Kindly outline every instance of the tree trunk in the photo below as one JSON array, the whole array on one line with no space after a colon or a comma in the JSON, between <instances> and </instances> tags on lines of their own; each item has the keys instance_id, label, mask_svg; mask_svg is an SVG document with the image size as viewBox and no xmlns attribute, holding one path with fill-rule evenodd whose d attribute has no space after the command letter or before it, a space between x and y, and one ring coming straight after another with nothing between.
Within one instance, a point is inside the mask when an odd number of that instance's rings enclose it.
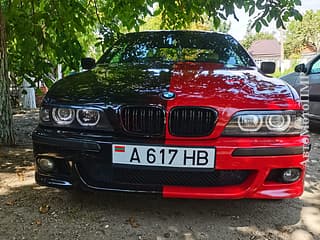
<instances>
[{"instance_id":1,"label":"tree trunk","mask_svg":"<svg viewBox=\"0 0 320 240\"><path fill-rule=\"evenodd\" d=\"M6 42L6 38L5 21L0 4L0 145L11 145L15 144L15 140L12 122L12 112L10 100L10 81L8 75L8 71Z\"/></svg>"}]
</instances>

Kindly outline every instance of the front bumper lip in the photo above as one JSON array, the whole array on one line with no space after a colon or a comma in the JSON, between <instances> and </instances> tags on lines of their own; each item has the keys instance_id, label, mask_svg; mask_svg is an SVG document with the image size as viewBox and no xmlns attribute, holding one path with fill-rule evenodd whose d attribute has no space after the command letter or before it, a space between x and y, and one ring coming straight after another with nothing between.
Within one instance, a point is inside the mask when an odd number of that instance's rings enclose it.
<instances>
[{"instance_id":1,"label":"front bumper lip","mask_svg":"<svg viewBox=\"0 0 320 240\"><path fill-rule=\"evenodd\" d=\"M35 133L34 132L32 137L34 143L42 144L52 146L54 147L65 148L72 150L79 150L84 151L82 150L93 152L100 152L101 148L99 144L93 141L87 141L89 140L71 138L67 139L52 137L46 136L42 136Z\"/></svg>"},{"instance_id":2,"label":"front bumper lip","mask_svg":"<svg viewBox=\"0 0 320 240\"><path fill-rule=\"evenodd\" d=\"M252 187L248 185L237 186L228 188L192 188L188 187L166 186L163 189L163 197L168 198L182 198L215 199L239 199L243 198L272 199L277 199L292 198L300 196L302 194L304 189L303 184L303 179L291 184L282 184L266 185L262 185L257 188Z\"/></svg>"},{"instance_id":3,"label":"front bumper lip","mask_svg":"<svg viewBox=\"0 0 320 240\"><path fill-rule=\"evenodd\" d=\"M104 162L109 154L107 150L114 141L110 138L94 140L93 138L86 138L85 141L81 135L66 138L58 134L54 135L42 133L41 130L33 132L33 138L36 158L51 151L61 158L66 156L63 152L70 151L75 154L67 159L59 159L62 161L72 161L73 173L66 178L62 178L54 174L44 174L37 169L36 172L36 181L41 185L66 188L71 188L78 185L78 183L86 188L97 190L106 190L126 192L132 192L161 193L163 197L174 198L200 198L204 199L225 198L231 199L248 198L291 198L300 196L303 191L303 176L297 182L288 184L273 182L266 182L267 177L271 169L284 168L300 168L305 175L305 166L306 158L301 154L303 143L303 137L296 137L289 140L280 138L273 140L265 138L260 141L260 139L245 139L231 138L221 139L213 143L210 141L204 143L210 146L214 145L217 150L215 170L255 170L243 183L237 185L217 187L180 186L164 185L157 189L147 188L135 188L131 185L110 183L102 186L93 185L81 175L77 166L77 157L89 160L91 155ZM235 156L233 154L236 149L244 149L242 154L254 151L258 149L258 154L250 156L241 155ZM261 152L266 150L274 155L265 155L261 156ZM188 141L181 144L192 146L192 142ZM283 151L287 151L288 155L281 155ZM110 165L112 169L112 163L109 157ZM281 152L278 156L274 154Z\"/></svg>"},{"instance_id":4,"label":"front bumper lip","mask_svg":"<svg viewBox=\"0 0 320 240\"><path fill-rule=\"evenodd\" d=\"M35 176L36 182L40 185L48 186L66 189L71 189L75 187L75 185L79 185L84 188L87 189L95 190L100 191L108 191L138 193L156 193L160 195L161 191L157 191L137 190L123 189L119 188L109 187L98 187L91 185L84 180L78 172L78 175L77 184L74 183L74 179L72 180L62 180L49 175L37 172L36 172Z\"/></svg>"},{"instance_id":5,"label":"front bumper lip","mask_svg":"<svg viewBox=\"0 0 320 240\"><path fill-rule=\"evenodd\" d=\"M304 150L303 146L298 146L300 147L292 147L280 148L276 147L258 148L243 148L235 149L232 154L232 156L275 156L292 155L296 155L303 154Z\"/></svg>"}]
</instances>

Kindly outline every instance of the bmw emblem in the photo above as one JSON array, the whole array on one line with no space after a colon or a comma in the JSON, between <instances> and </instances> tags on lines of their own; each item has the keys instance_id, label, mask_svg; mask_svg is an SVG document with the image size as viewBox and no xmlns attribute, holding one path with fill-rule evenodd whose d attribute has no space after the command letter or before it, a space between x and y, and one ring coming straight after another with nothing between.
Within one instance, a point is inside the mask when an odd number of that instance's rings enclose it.
<instances>
[{"instance_id":1,"label":"bmw emblem","mask_svg":"<svg viewBox=\"0 0 320 240\"><path fill-rule=\"evenodd\" d=\"M175 98L175 93L171 92L163 92L161 95L162 98L166 100L171 100Z\"/></svg>"}]
</instances>

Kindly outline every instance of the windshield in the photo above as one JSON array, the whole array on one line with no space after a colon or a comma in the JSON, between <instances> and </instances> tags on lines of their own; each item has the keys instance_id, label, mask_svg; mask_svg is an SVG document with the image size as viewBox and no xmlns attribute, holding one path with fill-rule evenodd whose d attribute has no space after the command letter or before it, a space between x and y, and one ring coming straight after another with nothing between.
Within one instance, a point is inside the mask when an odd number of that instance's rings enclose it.
<instances>
[{"instance_id":1,"label":"windshield","mask_svg":"<svg viewBox=\"0 0 320 240\"><path fill-rule=\"evenodd\" d=\"M100 64L107 63L138 63L161 62L179 62L183 61L220 63L225 65L248 66L255 66L254 62L243 48L235 39L228 35L214 33L181 31L181 32L160 32L144 32L127 34L116 43L114 47L104 54L98 63Z\"/></svg>"}]
</instances>

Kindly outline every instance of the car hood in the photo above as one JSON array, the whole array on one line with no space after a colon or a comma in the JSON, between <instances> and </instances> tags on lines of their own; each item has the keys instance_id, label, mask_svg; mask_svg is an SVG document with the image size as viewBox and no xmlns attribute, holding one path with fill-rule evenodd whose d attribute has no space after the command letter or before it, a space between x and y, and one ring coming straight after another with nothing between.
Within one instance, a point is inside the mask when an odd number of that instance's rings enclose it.
<instances>
[{"instance_id":1,"label":"car hood","mask_svg":"<svg viewBox=\"0 0 320 240\"><path fill-rule=\"evenodd\" d=\"M174 66L171 82L170 91L176 92L177 96L181 96L182 101L188 99L188 102L194 103L199 102L206 103L210 103L215 106L242 109L246 109L250 108L254 109L275 108L287 109L291 108L295 105L299 108L293 96L292 89L283 81L279 79L269 77L262 74L254 68L228 67L219 64L203 63L181 63Z\"/></svg>"},{"instance_id":2,"label":"car hood","mask_svg":"<svg viewBox=\"0 0 320 240\"><path fill-rule=\"evenodd\" d=\"M159 93L169 90L171 65L163 64L144 65L138 64L120 64L112 65L99 66L89 71L79 73L65 78L55 83L47 94L47 97L50 101L57 102L88 103L129 102L139 101L139 97L146 98L158 98Z\"/></svg>"},{"instance_id":3,"label":"car hood","mask_svg":"<svg viewBox=\"0 0 320 240\"><path fill-rule=\"evenodd\" d=\"M174 101L179 105L200 105L226 107L241 109L245 109L252 108L257 109L274 107L277 108L289 108L295 100L290 89L284 81L268 77L260 73L254 68L249 68L227 67L221 64L206 63L182 62L174 64L154 64L150 65L134 64L128 64L99 66L90 71L84 72L68 77L57 82L50 90L47 95L46 100L60 103L67 102L76 104L89 103L118 103L123 104L160 103L164 101L161 97L161 93L168 91L175 93L175 97Z\"/></svg>"}]
</instances>

